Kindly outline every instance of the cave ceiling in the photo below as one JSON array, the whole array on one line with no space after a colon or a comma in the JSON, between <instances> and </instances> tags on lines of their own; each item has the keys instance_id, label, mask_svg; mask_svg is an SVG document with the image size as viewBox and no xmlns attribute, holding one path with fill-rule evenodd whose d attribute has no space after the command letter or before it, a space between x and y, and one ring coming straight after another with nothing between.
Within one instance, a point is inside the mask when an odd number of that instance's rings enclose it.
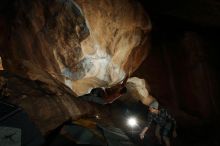
<instances>
[{"instance_id":1,"label":"cave ceiling","mask_svg":"<svg viewBox=\"0 0 220 146\"><path fill-rule=\"evenodd\" d=\"M140 0L143 5L134 0L94 0L90 1L86 0L56 0L52 1L38 0L12 0L14 1L2 0L0 7L0 53L2 65L0 69L5 68L0 74L0 81L1 95L5 97L9 101L22 107L39 128L43 134L55 128L68 119L76 120L83 116L90 114L94 115L99 114L103 115L103 119L107 120L108 118L103 107L83 101L77 99L76 96L88 93L93 87L110 87L121 82L126 76L130 76L141 64L148 56L150 45L150 34L152 27L150 19L157 20L162 16L166 16L174 18L204 27L220 27L220 14L219 10L220 6L218 1L211 0L175 1L177 2L157 0L156 1ZM134 97L138 100L142 100L144 104L149 104L149 101L143 99L149 95L147 88L147 84L145 80L134 77L128 79L127 87L128 89L128 94L119 100L126 102L130 100Z\"/></svg>"},{"instance_id":2,"label":"cave ceiling","mask_svg":"<svg viewBox=\"0 0 220 146\"><path fill-rule=\"evenodd\" d=\"M54 128L63 122L69 119L75 120L86 115L100 113L105 116L103 108L101 111L98 105L93 104L77 99L76 96L88 93L93 87L111 87L121 82L126 76L130 76L140 65L147 56L150 48L150 41L149 36L151 29L151 22L148 15L140 4L132 0L102 0L104 1L96 0L91 1L83 0L57 0L53 1L37 0L16 0L14 1L5 1L3 8L1 4L0 26L1 30L0 37L0 53L2 65L4 69L1 73L0 83L2 97L6 98L7 101L20 106L27 112L30 117L39 128L43 134ZM129 78L128 83L129 93L134 93L130 96L137 96L142 100L148 96L147 86L145 80L137 78ZM126 102L126 97L121 100Z\"/></svg>"},{"instance_id":3,"label":"cave ceiling","mask_svg":"<svg viewBox=\"0 0 220 146\"><path fill-rule=\"evenodd\" d=\"M34 73L33 68L43 70L52 76L65 84L74 91L78 96L88 92L92 88L100 86L110 86L123 80L125 76L134 72L146 57L149 49L149 33L151 29L151 24L148 16L140 4L133 1L118 1L114 0L98 1L86 1L80 0L74 1L69 0L65 1L15 1L4 15L8 16L2 18L2 27L6 27L4 34L10 35L9 39L5 37L1 37L1 48L8 48L6 49L1 49L1 55L4 69L14 72L32 79L39 79L41 76ZM10 23L9 28L7 25Z\"/></svg>"}]
</instances>

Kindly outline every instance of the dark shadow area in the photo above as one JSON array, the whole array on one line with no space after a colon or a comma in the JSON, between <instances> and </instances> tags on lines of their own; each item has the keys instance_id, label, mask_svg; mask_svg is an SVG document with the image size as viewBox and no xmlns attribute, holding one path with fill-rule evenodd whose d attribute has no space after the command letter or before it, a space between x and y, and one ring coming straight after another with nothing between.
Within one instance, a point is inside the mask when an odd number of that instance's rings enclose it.
<instances>
[{"instance_id":1,"label":"dark shadow area","mask_svg":"<svg viewBox=\"0 0 220 146\"><path fill-rule=\"evenodd\" d=\"M163 105L169 108L177 120L178 128L177 127L178 137L175 143L176 146L188 145L192 146L197 145L205 146L212 145L216 146L220 144L219 133L220 127L218 123L220 122L220 97L219 90L220 80L219 76L220 72L219 55L220 41L219 37L220 31L220 26L218 21L220 17L218 12L213 9L219 5L212 5L220 2L214 1L196 1L177 1L179 2L155 0L157 1L140 0L141 4L144 6L152 21L152 27L151 38L152 46L148 57L145 61L135 73L134 76L138 76L144 78L148 81L151 88L151 94L155 96L160 102Z\"/></svg>"}]
</instances>

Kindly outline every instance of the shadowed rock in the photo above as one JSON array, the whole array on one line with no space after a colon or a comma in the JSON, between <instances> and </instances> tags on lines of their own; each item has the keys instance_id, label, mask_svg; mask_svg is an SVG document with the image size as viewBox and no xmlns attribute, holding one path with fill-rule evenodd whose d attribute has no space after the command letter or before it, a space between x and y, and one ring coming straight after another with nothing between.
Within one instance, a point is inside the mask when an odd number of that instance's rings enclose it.
<instances>
[{"instance_id":1,"label":"shadowed rock","mask_svg":"<svg viewBox=\"0 0 220 146\"><path fill-rule=\"evenodd\" d=\"M65 121L70 119L75 120L84 116L99 113L106 115L104 110L97 105L93 104L77 99L76 96L87 93L92 87L108 86L112 86L119 83L125 76L134 72L146 56L149 48L149 42L148 35L151 28L151 24L149 19L140 4L132 0L105 0L101 1L97 0L92 1L76 0L78 1L66 0L31 0L14 0L9 2L4 2L5 8L1 7L0 16L0 27L2 31L0 33L0 54L3 66L5 71L1 72L1 94L7 101L21 106L40 129L43 134L53 129Z\"/></svg>"},{"instance_id":2,"label":"shadowed rock","mask_svg":"<svg viewBox=\"0 0 220 146\"><path fill-rule=\"evenodd\" d=\"M149 46L149 42L148 35L151 28L151 24L149 19L140 4L132 0L124 0L120 1L114 0L106 0L102 1L96 0L92 1L76 0L78 1L66 0L68 1L58 0L53 1L47 0L35 0L31 1L25 0L14 0L5 4L8 8L1 11L0 27L4 30L0 34L0 52L4 69L29 78L38 77L32 70L36 67L47 72L55 78L70 87L78 96L88 92L91 88L101 86L110 86L121 81L126 74L130 74L137 69L140 64L146 57ZM89 78L94 81L83 82ZM80 88L77 86L80 84Z\"/></svg>"}]
</instances>

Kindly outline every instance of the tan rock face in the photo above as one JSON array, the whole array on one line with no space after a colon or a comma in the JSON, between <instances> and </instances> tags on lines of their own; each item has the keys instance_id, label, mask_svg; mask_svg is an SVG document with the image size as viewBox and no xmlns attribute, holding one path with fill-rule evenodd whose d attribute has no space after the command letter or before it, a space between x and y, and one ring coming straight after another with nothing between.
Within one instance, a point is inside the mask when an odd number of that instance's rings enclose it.
<instances>
[{"instance_id":1,"label":"tan rock face","mask_svg":"<svg viewBox=\"0 0 220 146\"><path fill-rule=\"evenodd\" d=\"M2 61L0 56L0 70L3 70Z\"/></svg>"},{"instance_id":2,"label":"tan rock face","mask_svg":"<svg viewBox=\"0 0 220 146\"><path fill-rule=\"evenodd\" d=\"M132 73L139 65L143 60L146 57L149 43L148 40L148 34L150 30L151 26L149 19L145 13L142 7L137 3L133 1L124 0L120 1L116 0L94 1L82 1L78 0L77 2L82 9L90 32L90 34L81 44L84 56L84 58L90 62L93 67L86 74L85 78L95 77L100 80L105 81L110 85L118 82L122 80L125 76L125 74Z\"/></svg>"},{"instance_id":3,"label":"tan rock face","mask_svg":"<svg viewBox=\"0 0 220 146\"><path fill-rule=\"evenodd\" d=\"M120 97L119 100L125 103L134 103L138 101L141 101L143 104L148 105L154 100L155 100L155 97L154 97L149 94L150 88L146 81L143 79L141 79L136 77L132 77L127 80L126 89L127 87L127 93L123 96Z\"/></svg>"},{"instance_id":4,"label":"tan rock face","mask_svg":"<svg viewBox=\"0 0 220 146\"><path fill-rule=\"evenodd\" d=\"M32 79L45 80L37 70L46 71L55 78L69 86L73 91L79 95L86 93L90 88L100 86L107 86L119 82L124 78L126 74L132 73L140 64L146 56L149 47L148 34L151 28L150 22L146 14L141 6L133 0L94 0L90 1L82 0L73 1L69 0L66 1L60 0L51 1L39 0L28 1L16 0L8 10L11 14L5 13L1 19L1 28L4 28L3 34L0 35L0 41L1 54L4 69Z\"/></svg>"},{"instance_id":5,"label":"tan rock face","mask_svg":"<svg viewBox=\"0 0 220 146\"><path fill-rule=\"evenodd\" d=\"M84 0L79 0L75 1L69 0L54 0L50 1L42 0L16 0L7 2L8 6L4 11L0 11L0 54L4 70L0 72L0 93L2 97L15 104L21 106L40 129L43 135L69 119L75 120L87 115L93 115L100 114L105 119L111 120L106 113L104 106L100 107L99 105L83 101L76 97L74 93L79 95L84 94L94 87L103 86L110 86L119 82L127 75L131 74L140 64L146 56L149 48L149 44L148 35L151 28L150 21L140 5L133 0L94 0L90 1ZM142 90L128 88L130 92L134 91L138 93ZM144 97L141 95L139 99ZM133 96L140 96L138 94ZM69 89L65 85L70 87Z\"/></svg>"}]
</instances>

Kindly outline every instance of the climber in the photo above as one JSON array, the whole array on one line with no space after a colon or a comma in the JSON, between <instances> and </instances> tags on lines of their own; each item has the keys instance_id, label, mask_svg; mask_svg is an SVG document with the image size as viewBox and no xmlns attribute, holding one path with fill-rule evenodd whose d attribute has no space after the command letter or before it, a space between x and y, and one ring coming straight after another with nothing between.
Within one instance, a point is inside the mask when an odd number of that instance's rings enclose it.
<instances>
[{"instance_id":1,"label":"climber","mask_svg":"<svg viewBox=\"0 0 220 146\"><path fill-rule=\"evenodd\" d=\"M152 122L154 122L156 123L156 127L155 134L160 144L165 143L166 146L170 146L170 139L172 136L175 137L177 136L176 131L176 122L174 118L170 115L166 109L161 107L159 109L159 105L158 101L154 100L149 106L149 111L147 120L147 124L143 129L140 134L140 138L143 139L145 134L148 130Z\"/></svg>"},{"instance_id":2,"label":"climber","mask_svg":"<svg viewBox=\"0 0 220 146\"><path fill-rule=\"evenodd\" d=\"M86 94L79 97L81 99L88 101L93 102L104 105L107 104L114 102L115 100L119 98L119 97L127 92L127 89L125 85L127 81L128 77L126 77L121 84L118 84L109 88L100 88L102 87L94 88L92 89L89 94Z\"/></svg>"}]
</instances>

